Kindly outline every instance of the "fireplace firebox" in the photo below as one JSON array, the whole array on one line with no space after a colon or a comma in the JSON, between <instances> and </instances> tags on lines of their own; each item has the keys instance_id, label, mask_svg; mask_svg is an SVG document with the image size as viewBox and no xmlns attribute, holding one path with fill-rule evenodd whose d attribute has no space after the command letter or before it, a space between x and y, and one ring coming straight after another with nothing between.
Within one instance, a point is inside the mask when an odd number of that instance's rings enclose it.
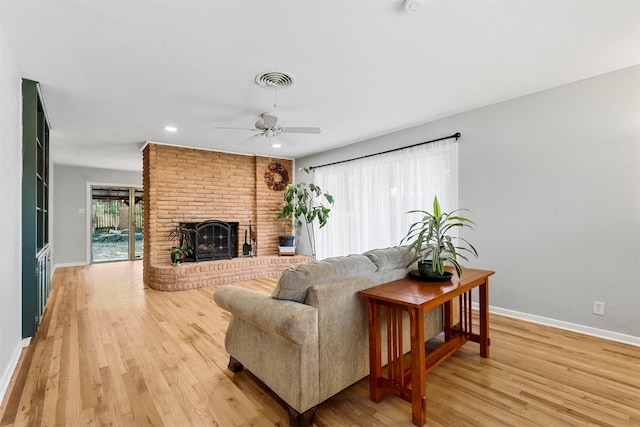
<instances>
[{"instance_id":1,"label":"fireplace firebox","mask_svg":"<svg viewBox=\"0 0 640 427\"><path fill-rule=\"evenodd\" d=\"M196 262L208 260L231 259L238 256L237 239L239 222L226 222L215 220L211 220L197 223L181 223L190 230L191 235L192 245L187 245L192 250L192 254L187 257L185 261L194 261Z\"/></svg>"}]
</instances>

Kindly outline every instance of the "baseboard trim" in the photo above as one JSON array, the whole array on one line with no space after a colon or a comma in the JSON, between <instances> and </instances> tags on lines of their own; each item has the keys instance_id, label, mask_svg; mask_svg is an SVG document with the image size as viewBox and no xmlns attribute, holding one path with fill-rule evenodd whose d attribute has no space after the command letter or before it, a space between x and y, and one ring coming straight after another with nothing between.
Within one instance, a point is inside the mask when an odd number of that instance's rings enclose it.
<instances>
[{"instance_id":1,"label":"baseboard trim","mask_svg":"<svg viewBox=\"0 0 640 427\"><path fill-rule=\"evenodd\" d=\"M58 267L71 267L86 266L91 264L88 262L75 262L73 263L60 263L54 264L51 272L51 276L52 278L55 272Z\"/></svg>"},{"instance_id":2,"label":"baseboard trim","mask_svg":"<svg viewBox=\"0 0 640 427\"><path fill-rule=\"evenodd\" d=\"M72 267L85 266L91 264L87 262L77 262L73 263L58 263L54 265L54 272L56 268L63 267Z\"/></svg>"},{"instance_id":3,"label":"baseboard trim","mask_svg":"<svg viewBox=\"0 0 640 427\"><path fill-rule=\"evenodd\" d=\"M502 315L544 325L558 328L587 335L605 339L635 346L640 347L640 337L633 336L573 323L516 311L494 306L489 306L490 313ZM472 307L478 310L478 303L473 302Z\"/></svg>"},{"instance_id":4,"label":"baseboard trim","mask_svg":"<svg viewBox=\"0 0 640 427\"><path fill-rule=\"evenodd\" d=\"M29 345L31 338L25 338L27 339L22 339L16 348L12 357L9 363L5 369L0 380L0 403L4 401L4 398L7 391L13 375L20 359L21 354L23 349Z\"/></svg>"}]
</instances>

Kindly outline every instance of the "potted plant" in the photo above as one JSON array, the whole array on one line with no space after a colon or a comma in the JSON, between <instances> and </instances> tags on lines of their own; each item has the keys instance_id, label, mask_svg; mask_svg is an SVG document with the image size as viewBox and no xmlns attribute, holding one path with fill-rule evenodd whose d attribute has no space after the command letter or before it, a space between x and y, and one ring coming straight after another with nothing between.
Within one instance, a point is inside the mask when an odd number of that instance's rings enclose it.
<instances>
[{"instance_id":1,"label":"potted plant","mask_svg":"<svg viewBox=\"0 0 640 427\"><path fill-rule=\"evenodd\" d=\"M469 260L464 254L470 254L477 258L478 254L474 246L463 238L450 235L453 230L468 227L473 229L474 221L457 214L461 211L466 211L466 209L458 209L448 213L442 212L437 196L433 198L433 213L422 210L413 210L406 213L419 213L423 215L422 219L412 224L402 242L409 242L407 250L412 252L413 256L408 265L418 262L418 268L421 276L439 280L445 279L451 276L444 271L444 265L449 264L454 267L459 277L462 277L462 268L458 259Z\"/></svg>"},{"instance_id":2,"label":"potted plant","mask_svg":"<svg viewBox=\"0 0 640 427\"><path fill-rule=\"evenodd\" d=\"M290 234L287 234L287 228L286 224L287 223L283 224L283 234L279 236L278 235L279 242L279 246L282 247L292 247L294 246L295 236Z\"/></svg>"},{"instance_id":3,"label":"potted plant","mask_svg":"<svg viewBox=\"0 0 640 427\"><path fill-rule=\"evenodd\" d=\"M281 219L285 218L294 221L294 225L297 230L305 225L313 258L314 260L316 256L315 236L314 232L313 223L317 219L320 228L324 227L327 223L329 217L330 209L329 205L332 205L334 201L333 197L328 192L324 192L316 185L312 183L298 182L299 183L287 185L284 194L284 199L278 212L277 218ZM308 174L308 168L298 169Z\"/></svg>"},{"instance_id":4,"label":"potted plant","mask_svg":"<svg viewBox=\"0 0 640 427\"><path fill-rule=\"evenodd\" d=\"M186 246L174 245L166 249L171 255L171 261L173 265L177 267L185 260L187 256L191 255L193 253L192 249L191 249Z\"/></svg>"},{"instance_id":5,"label":"potted plant","mask_svg":"<svg viewBox=\"0 0 640 427\"><path fill-rule=\"evenodd\" d=\"M288 221L288 227L286 221L283 225L283 234L278 236L278 252L280 256L291 256L295 255L295 236L291 234L287 234L287 228L290 227L292 222Z\"/></svg>"},{"instance_id":6,"label":"potted plant","mask_svg":"<svg viewBox=\"0 0 640 427\"><path fill-rule=\"evenodd\" d=\"M193 254L193 248L194 242L193 238L195 230L183 223L175 223L172 228L167 234L167 239L178 243L166 249L171 255L171 263L175 266L179 266L184 261L186 257Z\"/></svg>"}]
</instances>

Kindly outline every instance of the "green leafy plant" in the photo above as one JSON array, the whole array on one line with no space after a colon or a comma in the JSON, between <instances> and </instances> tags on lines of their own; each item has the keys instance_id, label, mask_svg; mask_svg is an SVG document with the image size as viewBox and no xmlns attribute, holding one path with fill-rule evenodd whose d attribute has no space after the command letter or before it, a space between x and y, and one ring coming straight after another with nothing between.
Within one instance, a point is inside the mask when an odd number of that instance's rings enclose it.
<instances>
[{"instance_id":1,"label":"green leafy plant","mask_svg":"<svg viewBox=\"0 0 640 427\"><path fill-rule=\"evenodd\" d=\"M192 248L194 244L193 237L194 237L195 229L189 227L184 223L174 223L171 230L167 234L167 240L173 241L179 243L173 245L166 250L171 253L171 261L174 266L179 266L181 263L180 258L185 259L182 255L187 256L191 255L193 252Z\"/></svg>"},{"instance_id":2,"label":"green leafy plant","mask_svg":"<svg viewBox=\"0 0 640 427\"><path fill-rule=\"evenodd\" d=\"M318 186L312 183L300 182L287 185L284 194L284 199L278 211L277 218L293 220L295 228L298 229L305 225L313 258L315 259L316 251L313 222L317 220L319 228L323 228L327 223L331 209L329 206L333 204L334 200L332 196L327 192L323 192ZM307 167L299 170L309 174Z\"/></svg>"},{"instance_id":3,"label":"green leafy plant","mask_svg":"<svg viewBox=\"0 0 640 427\"><path fill-rule=\"evenodd\" d=\"M407 250L412 251L414 255L408 265L418 262L431 262L431 270L443 276L445 262L454 266L459 277L462 277L462 268L457 259L469 260L464 254L471 255L477 258L478 254L474 246L463 238L449 235L453 230L467 227L473 229L474 221L457 214L468 209L459 209L447 213L442 211L436 195L433 204L433 213L422 210L413 210L406 213L418 213L423 215L422 219L412 224L401 243L408 243Z\"/></svg>"},{"instance_id":4,"label":"green leafy plant","mask_svg":"<svg viewBox=\"0 0 640 427\"><path fill-rule=\"evenodd\" d=\"M183 255L186 257L192 254L194 251L186 246L174 245L166 250L171 253L171 259L173 266L177 266L181 265L181 261L184 260Z\"/></svg>"}]
</instances>

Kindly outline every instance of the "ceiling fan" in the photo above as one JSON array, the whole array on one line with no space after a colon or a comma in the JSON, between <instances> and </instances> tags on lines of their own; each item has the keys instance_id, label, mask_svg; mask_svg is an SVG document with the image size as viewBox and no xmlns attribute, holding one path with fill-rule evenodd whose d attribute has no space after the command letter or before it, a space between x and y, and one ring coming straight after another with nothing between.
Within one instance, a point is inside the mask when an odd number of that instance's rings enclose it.
<instances>
[{"instance_id":1,"label":"ceiling fan","mask_svg":"<svg viewBox=\"0 0 640 427\"><path fill-rule=\"evenodd\" d=\"M267 138L281 137L287 141L290 145L295 145L296 142L285 134L297 133L302 134L318 134L322 131L317 127L283 127L278 125L278 118L275 113L263 112L255 123L255 128L219 127L214 127L218 129L245 130L253 131L258 133L243 141L239 144L244 144L264 136ZM275 148L280 148L278 142L271 145Z\"/></svg>"}]
</instances>

